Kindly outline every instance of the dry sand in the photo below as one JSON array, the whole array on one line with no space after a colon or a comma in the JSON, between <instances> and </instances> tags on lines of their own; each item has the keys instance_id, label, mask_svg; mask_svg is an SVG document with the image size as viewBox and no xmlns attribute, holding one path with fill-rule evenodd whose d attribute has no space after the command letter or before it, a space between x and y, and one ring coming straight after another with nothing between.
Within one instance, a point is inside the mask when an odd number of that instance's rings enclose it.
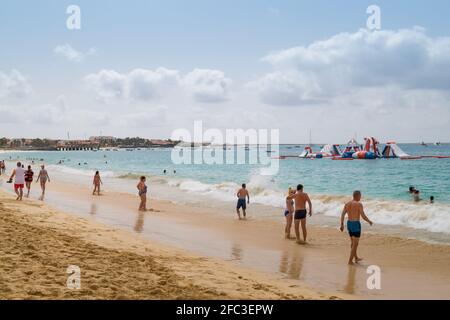
<instances>
[{"instance_id":1,"label":"dry sand","mask_svg":"<svg viewBox=\"0 0 450 320\"><path fill-rule=\"evenodd\" d=\"M336 299L336 296L322 294L308 289L292 286L290 282L274 278L267 274L243 268L220 260L193 256L176 249L151 242L135 234L101 225L91 220L79 218L54 210L37 201L29 200L18 202L8 194L0 191L0 275L0 299L7 299ZM66 270L69 265L78 265L81 269L81 289L75 290L66 288L67 275Z\"/></svg>"}]
</instances>

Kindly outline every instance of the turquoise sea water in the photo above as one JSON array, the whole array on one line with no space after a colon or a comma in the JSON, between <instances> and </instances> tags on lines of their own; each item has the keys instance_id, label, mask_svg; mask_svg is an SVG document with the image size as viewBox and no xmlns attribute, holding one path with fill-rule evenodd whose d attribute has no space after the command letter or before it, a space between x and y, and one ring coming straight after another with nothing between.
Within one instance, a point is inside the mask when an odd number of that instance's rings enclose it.
<instances>
[{"instance_id":1,"label":"turquoise sea water","mask_svg":"<svg viewBox=\"0 0 450 320\"><path fill-rule=\"evenodd\" d=\"M290 186L295 186L299 183L304 184L306 189L313 193L339 195L347 195L356 189L360 189L364 194L373 198L386 199L409 199L409 195L406 191L411 184L421 190L422 197L434 196L438 202L450 203L450 159L438 159L428 158L417 160L381 159L373 160L343 161L332 161L328 159L309 160L294 158L288 158L279 162L279 173L267 179L267 188L279 189L283 190ZM39 159L43 159L47 165L57 165L60 160L65 161L59 166L90 172L98 169L106 174L113 174L117 176L146 174L163 176L163 169L167 170L170 177L176 169L176 176L180 178L187 178L207 184L218 184L226 182L238 183L249 183L254 177L259 175L259 165L242 164L206 165L208 164L174 165L171 160L171 149L148 149L131 151L103 151L93 152L85 151L8 153L0 154L0 159ZM445 144L438 146L431 145L427 147L413 144L399 145L403 150L411 155L450 155L450 144ZM297 155L301 153L303 146L299 147L281 145L280 150L280 155Z\"/></svg>"}]
</instances>

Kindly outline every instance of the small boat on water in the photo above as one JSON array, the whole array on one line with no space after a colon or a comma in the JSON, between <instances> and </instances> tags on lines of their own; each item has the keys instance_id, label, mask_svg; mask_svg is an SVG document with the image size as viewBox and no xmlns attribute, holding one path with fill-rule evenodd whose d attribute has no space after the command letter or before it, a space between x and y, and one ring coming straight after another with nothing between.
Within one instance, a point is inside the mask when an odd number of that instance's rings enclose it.
<instances>
[{"instance_id":1,"label":"small boat on water","mask_svg":"<svg viewBox=\"0 0 450 320\"><path fill-rule=\"evenodd\" d=\"M441 144L441 142L435 142L436 147L437 146L440 146Z\"/></svg>"},{"instance_id":2,"label":"small boat on water","mask_svg":"<svg viewBox=\"0 0 450 320\"><path fill-rule=\"evenodd\" d=\"M421 145L424 146L429 146L424 142L422 140Z\"/></svg>"}]
</instances>

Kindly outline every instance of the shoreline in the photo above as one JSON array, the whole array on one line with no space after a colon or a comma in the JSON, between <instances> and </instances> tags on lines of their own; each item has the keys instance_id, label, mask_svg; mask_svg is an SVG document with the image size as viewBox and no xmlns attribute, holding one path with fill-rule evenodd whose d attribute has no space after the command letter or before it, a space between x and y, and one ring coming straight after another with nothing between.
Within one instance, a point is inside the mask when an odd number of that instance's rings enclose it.
<instances>
[{"instance_id":1,"label":"shoreline","mask_svg":"<svg viewBox=\"0 0 450 320\"><path fill-rule=\"evenodd\" d=\"M450 224L446 214L450 209L450 205L446 203L438 203L430 204L425 201L418 203L401 199L397 200L365 196L363 200L364 206L376 225L373 230L381 234L397 236L425 241L432 244L443 244L450 245ZM210 184L177 175L156 175L149 173L131 173L123 174L119 172L110 170L103 170L102 178L109 185L113 185L112 191L123 193L135 189L134 182L140 175L150 175L149 181L152 187L156 187L156 198L182 203L186 205L217 202L219 206L231 208L235 205L234 192L229 190L239 187L229 182L225 182L218 184ZM344 203L351 199L348 195L340 194L308 192L313 200L317 219L312 220L313 224L324 225L333 225L340 215L340 211ZM252 194L252 205L256 204L263 217L270 219L279 219L278 213L284 208L283 191L276 189L260 190L260 186L256 182L256 187L261 194ZM93 171L89 169L56 164L47 164L47 169L54 175L68 183L76 182L80 185L89 185ZM8 175L15 163L8 159ZM38 160L35 168L37 173Z\"/></svg>"},{"instance_id":2,"label":"shoreline","mask_svg":"<svg viewBox=\"0 0 450 320\"><path fill-rule=\"evenodd\" d=\"M450 246L429 244L420 241L391 236L375 234L365 227L360 249L363 256L367 258L361 265L349 268L346 264L348 252L348 237L333 228L309 224L310 246L299 246L282 238L283 220L269 220L254 218L242 223L235 220L234 210L224 210L220 208L201 207L163 200L157 200L152 197L155 186L150 191L150 205L155 211L142 214L136 213L137 200L135 195L105 189L103 197L91 196L90 188L58 181L49 184L47 204L73 215L131 233L140 238L166 246L175 247L196 256L200 256L220 261L226 264L231 263L233 267L251 269L251 274L263 272L265 279L274 278L278 281L286 282L294 288L313 288L314 291L327 292L334 296L344 296L351 299L381 299L410 298L439 299L450 294L450 272L447 267L450 261ZM383 271L383 290L374 292L365 288L367 267L374 264L380 266ZM424 288L419 292L415 292L417 287ZM38 186L33 186L33 191L37 192ZM258 206L252 206L252 210L257 210ZM211 209L217 212L212 216Z\"/></svg>"}]
</instances>

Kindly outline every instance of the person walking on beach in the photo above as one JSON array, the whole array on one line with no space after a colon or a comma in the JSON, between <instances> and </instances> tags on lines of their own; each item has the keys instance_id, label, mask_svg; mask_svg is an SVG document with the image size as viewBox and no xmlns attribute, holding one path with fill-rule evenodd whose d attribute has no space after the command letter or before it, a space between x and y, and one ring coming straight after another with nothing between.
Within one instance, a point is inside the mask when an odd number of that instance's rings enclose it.
<instances>
[{"instance_id":1,"label":"person walking on beach","mask_svg":"<svg viewBox=\"0 0 450 320\"><path fill-rule=\"evenodd\" d=\"M97 194L100 195L100 185L103 184L103 183L100 176L99 171L96 171L95 175L94 176L93 181L94 189L92 194L95 195L96 190L97 192Z\"/></svg>"},{"instance_id":2,"label":"person walking on beach","mask_svg":"<svg viewBox=\"0 0 450 320\"><path fill-rule=\"evenodd\" d=\"M285 237L287 239L291 239L291 229L293 220L294 206L294 200L290 199L288 199L288 197L295 194L295 190L294 190L290 187L289 186L288 193L286 199L286 207L284 213L285 219L286 217Z\"/></svg>"},{"instance_id":3,"label":"person walking on beach","mask_svg":"<svg viewBox=\"0 0 450 320\"><path fill-rule=\"evenodd\" d=\"M36 184L39 180L42 192L41 197L40 196L39 200L44 200L46 188L46 185L47 181L50 182L50 179L47 170L46 170L44 165L41 165L41 169L37 178L36 182Z\"/></svg>"},{"instance_id":4,"label":"person walking on beach","mask_svg":"<svg viewBox=\"0 0 450 320\"><path fill-rule=\"evenodd\" d=\"M0 175L4 174L6 169L5 163L3 159L0 163Z\"/></svg>"},{"instance_id":5,"label":"person walking on beach","mask_svg":"<svg viewBox=\"0 0 450 320\"><path fill-rule=\"evenodd\" d=\"M137 186L138 192L141 202L140 201L139 211L147 211L146 205L147 199L147 194L148 188L145 182L146 182L146 177L141 175L140 180Z\"/></svg>"},{"instance_id":6,"label":"person walking on beach","mask_svg":"<svg viewBox=\"0 0 450 320\"><path fill-rule=\"evenodd\" d=\"M297 243L302 244L306 244L307 234L306 223L306 219L307 213L306 204L308 204L309 212L309 216L312 217L312 204L308 194L303 191L303 185L299 184L297 187L297 192L287 197L288 201L294 199L295 203L294 224ZM300 239L300 231L299 229L301 223L303 238L303 243Z\"/></svg>"},{"instance_id":7,"label":"person walking on beach","mask_svg":"<svg viewBox=\"0 0 450 320\"><path fill-rule=\"evenodd\" d=\"M23 197L23 190L25 182L25 171L23 167L22 166L21 162L17 162L17 166L13 171L11 176L10 177L9 181L12 181L14 177L15 178L14 183L14 190L17 195L16 201L17 200L21 201Z\"/></svg>"},{"instance_id":8,"label":"person walking on beach","mask_svg":"<svg viewBox=\"0 0 450 320\"><path fill-rule=\"evenodd\" d=\"M238 190L237 195L238 198L237 205L236 209L239 220L241 220L240 208L242 208L243 214L243 219L246 219L246 204L249 204L250 199L248 191L246 188L246 184L242 184L241 188ZM246 199L247 197L247 201L246 203Z\"/></svg>"},{"instance_id":9,"label":"person walking on beach","mask_svg":"<svg viewBox=\"0 0 450 320\"><path fill-rule=\"evenodd\" d=\"M28 198L30 193L31 185L33 181L34 172L33 171L30 165L28 165L28 169L25 172L25 182L27 190L27 194L26 197Z\"/></svg>"},{"instance_id":10,"label":"person walking on beach","mask_svg":"<svg viewBox=\"0 0 450 320\"><path fill-rule=\"evenodd\" d=\"M359 244L359 240L361 235L361 228L360 217L371 225L372 227L373 223L365 214L362 203L360 202L361 198L361 191L353 191L353 200L345 204L344 208L341 215L341 224L340 229L342 233L344 230L344 223L345 215L348 214L347 223L347 228L351 241L351 249L348 264L352 265L362 260L357 254L357 249Z\"/></svg>"}]
</instances>

